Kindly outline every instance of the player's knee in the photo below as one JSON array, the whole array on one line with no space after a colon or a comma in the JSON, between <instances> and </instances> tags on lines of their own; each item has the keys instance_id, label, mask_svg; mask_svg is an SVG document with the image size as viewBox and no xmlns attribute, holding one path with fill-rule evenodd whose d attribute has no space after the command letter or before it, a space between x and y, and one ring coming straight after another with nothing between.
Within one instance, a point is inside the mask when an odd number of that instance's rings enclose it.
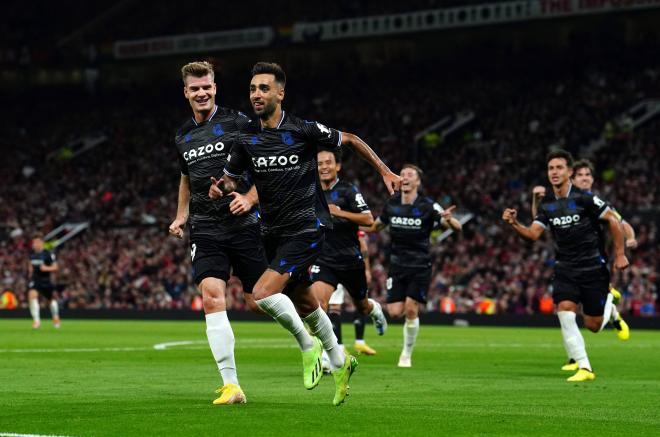
<instances>
[{"instance_id":1,"label":"player's knee","mask_svg":"<svg viewBox=\"0 0 660 437\"><path fill-rule=\"evenodd\" d=\"M244 294L246 304L249 310L255 313L260 314L265 314L265 313L261 308L255 301L254 297L250 294L245 293L247 294Z\"/></svg>"},{"instance_id":2,"label":"player's knee","mask_svg":"<svg viewBox=\"0 0 660 437\"><path fill-rule=\"evenodd\" d=\"M32 289L28 291L28 298L31 299L36 299L38 296L38 292L36 290Z\"/></svg>"},{"instance_id":3,"label":"player's knee","mask_svg":"<svg viewBox=\"0 0 660 437\"><path fill-rule=\"evenodd\" d=\"M402 318L404 314L403 309L401 309L394 307L388 307L388 313L391 318L397 319Z\"/></svg>"}]
</instances>

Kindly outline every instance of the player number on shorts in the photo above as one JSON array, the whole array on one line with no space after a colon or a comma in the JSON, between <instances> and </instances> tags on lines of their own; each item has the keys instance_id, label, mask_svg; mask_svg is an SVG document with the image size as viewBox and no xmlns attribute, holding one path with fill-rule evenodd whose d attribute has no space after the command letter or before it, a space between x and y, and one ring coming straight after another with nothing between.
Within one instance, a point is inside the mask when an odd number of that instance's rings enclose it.
<instances>
[{"instance_id":1,"label":"player number on shorts","mask_svg":"<svg viewBox=\"0 0 660 437\"><path fill-rule=\"evenodd\" d=\"M316 274L320 272L320 266L316 265L312 265L310 271L312 273Z\"/></svg>"},{"instance_id":2,"label":"player number on shorts","mask_svg":"<svg viewBox=\"0 0 660 437\"><path fill-rule=\"evenodd\" d=\"M194 260L194 259L197 247L196 244L193 243L191 247L191 260L195 261Z\"/></svg>"},{"instance_id":3,"label":"player number on shorts","mask_svg":"<svg viewBox=\"0 0 660 437\"><path fill-rule=\"evenodd\" d=\"M392 288L393 283L393 279L392 277L388 277L386 282L386 286L387 290L391 290Z\"/></svg>"}]
</instances>

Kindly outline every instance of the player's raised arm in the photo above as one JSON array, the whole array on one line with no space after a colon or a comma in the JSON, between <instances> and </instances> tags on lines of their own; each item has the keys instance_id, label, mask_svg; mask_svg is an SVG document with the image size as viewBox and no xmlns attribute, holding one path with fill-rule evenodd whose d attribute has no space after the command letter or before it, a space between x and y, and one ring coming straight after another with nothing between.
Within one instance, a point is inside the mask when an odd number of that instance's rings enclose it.
<instances>
[{"instance_id":1,"label":"player's raised arm","mask_svg":"<svg viewBox=\"0 0 660 437\"><path fill-rule=\"evenodd\" d=\"M441 219L440 224L446 229L450 229L455 232L459 232L462 230L462 226L460 222L452 215L453 211L457 206L453 205L446 209L443 209L440 213Z\"/></svg>"},{"instance_id":2,"label":"player's raised arm","mask_svg":"<svg viewBox=\"0 0 660 437\"><path fill-rule=\"evenodd\" d=\"M543 186L534 186L532 193L532 200L531 213L532 217L536 217L538 210L539 205L542 199L546 193L546 188Z\"/></svg>"},{"instance_id":3,"label":"player's raised arm","mask_svg":"<svg viewBox=\"0 0 660 437\"><path fill-rule=\"evenodd\" d=\"M169 233L178 238L183 238L184 231L184 227L187 221L189 214L189 206L190 196L189 179L188 175L181 174L178 195L177 213L176 217L169 227Z\"/></svg>"},{"instance_id":4,"label":"player's raised arm","mask_svg":"<svg viewBox=\"0 0 660 437\"><path fill-rule=\"evenodd\" d=\"M388 191L391 194L400 190L401 178L390 170L387 166L378 156L369 145L357 136L351 133L343 132L341 134L341 144L350 146L364 159L372 165L379 173L382 177Z\"/></svg>"},{"instance_id":5,"label":"player's raised arm","mask_svg":"<svg viewBox=\"0 0 660 437\"><path fill-rule=\"evenodd\" d=\"M621 224L618 217L616 215L610 208L601 216L601 220L606 222L612 236L614 248L614 253L615 257L614 262L614 266L616 269L623 270L628 267L629 263L625 255L624 246L624 236Z\"/></svg>"},{"instance_id":6,"label":"player's raised arm","mask_svg":"<svg viewBox=\"0 0 660 437\"><path fill-rule=\"evenodd\" d=\"M519 235L528 240L535 241L539 239L545 229L545 228L541 222L536 220L528 227L520 223L517 219L517 210L515 209L508 208L503 211L502 219L510 225Z\"/></svg>"},{"instance_id":7,"label":"player's raised arm","mask_svg":"<svg viewBox=\"0 0 660 437\"><path fill-rule=\"evenodd\" d=\"M636 239L636 235L634 229L626 220L621 221L621 226L624 234L625 240L625 246L628 248L633 249L637 248L638 244Z\"/></svg>"}]
</instances>

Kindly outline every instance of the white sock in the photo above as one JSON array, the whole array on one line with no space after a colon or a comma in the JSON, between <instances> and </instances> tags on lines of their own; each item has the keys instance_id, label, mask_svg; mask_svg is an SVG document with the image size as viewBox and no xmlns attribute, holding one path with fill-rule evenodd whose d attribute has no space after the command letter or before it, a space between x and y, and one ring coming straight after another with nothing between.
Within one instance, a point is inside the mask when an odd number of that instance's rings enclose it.
<instances>
[{"instance_id":1,"label":"white sock","mask_svg":"<svg viewBox=\"0 0 660 437\"><path fill-rule=\"evenodd\" d=\"M615 305L613 303L613 295L610 293L608 293L604 307L603 320L600 327L599 332L603 330L605 326L609 323L614 311L616 311Z\"/></svg>"},{"instance_id":2,"label":"white sock","mask_svg":"<svg viewBox=\"0 0 660 437\"><path fill-rule=\"evenodd\" d=\"M233 332L228 319L226 310L205 315L207 328L206 332L209 344L214 358L216 362L224 384L234 384L239 385L236 369L234 354L234 345L235 341Z\"/></svg>"},{"instance_id":3,"label":"white sock","mask_svg":"<svg viewBox=\"0 0 660 437\"><path fill-rule=\"evenodd\" d=\"M327 351L331 366L335 369L342 367L344 365L345 357L343 349L339 345L332 328L332 324L328 316L322 308L320 307L303 319L310 328L311 332L320 339L323 344L324 349Z\"/></svg>"},{"instance_id":4,"label":"white sock","mask_svg":"<svg viewBox=\"0 0 660 437\"><path fill-rule=\"evenodd\" d=\"M368 300L372 305L372 309L369 315L372 319L376 319L384 316L383 314L381 305L377 302L370 298Z\"/></svg>"},{"instance_id":5,"label":"white sock","mask_svg":"<svg viewBox=\"0 0 660 437\"><path fill-rule=\"evenodd\" d=\"M363 339L356 339L355 342L357 344L365 344L365 340Z\"/></svg>"},{"instance_id":6,"label":"white sock","mask_svg":"<svg viewBox=\"0 0 660 437\"><path fill-rule=\"evenodd\" d=\"M50 303L50 310L53 318L58 317L59 317L59 307L58 303L54 298Z\"/></svg>"},{"instance_id":7,"label":"white sock","mask_svg":"<svg viewBox=\"0 0 660 437\"><path fill-rule=\"evenodd\" d=\"M616 306L617 305L612 304L612 311L611 316L609 321L612 322L618 320L620 317L618 310Z\"/></svg>"},{"instance_id":8,"label":"white sock","mask_svg":"<svg viewBox=\"0 0 660 437\"><path fill-rule=\"evenodd\" d=\"M565 345L568 355L576 361L580 368L584 368L590 370L592 369L586 352L585 343L582 335L577 325L576 318L576 313L569 311L558 311L557 314L560 322L562 335L564 339Z\"/></svg>"},{"instance_id":9,"label":"white sock","mask_svg":"<svg viewBox=\"0 0 660 437\"><path fill-rule=\"evenodd\" d=\"M404 343L403 354L411 357L416 340L419 330L419 318L417 318L410 320L406 318L403 329Z\"/></svg>"},{"instance_id":10,"label":"white sock","mask_svg":"<svg viewBox=\"0 0 660 437\"><path fill-rule=\"evenodd\" d=\"M33 321L38 322L40 322L40 308L38 299L30 299L29 302L29 307L30 311Z\"/></svg>"},{"instance_id":11,"label":"white sock","mask_svg":"<svg viewBox=\"0 0 660 437\"><path fill-rule=\"evenodd\" d=\"M277 293L266 298L255 301L258 306L277 321L283 327L293 334L299 344L301 351L307 351L313 348L313 342L312 338L306 330L302 320L298 314L292 301L285 295L281 293Z\"/></svg>"}]
</instances>

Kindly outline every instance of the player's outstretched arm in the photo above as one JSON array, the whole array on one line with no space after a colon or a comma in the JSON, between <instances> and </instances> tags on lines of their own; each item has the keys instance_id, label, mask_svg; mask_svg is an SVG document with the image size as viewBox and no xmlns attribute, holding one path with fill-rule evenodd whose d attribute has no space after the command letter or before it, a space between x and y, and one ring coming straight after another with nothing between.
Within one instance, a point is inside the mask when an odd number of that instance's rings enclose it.
<instances>
[{"instance_id":1,"label":"player's outstretched arm","mask_svg":"<svg viewBox=\"0 0 660 437\"><path fill-rule=\"evenodd\" d=\"M357 136L351 133L342 132L342 145L347 145L353 148L359 155L373 166L379 173L381 175L389 193L392 194L400 189L401 180L399 176L392 172L373 150L370 146Z\"/></svg>"},{"instance_id":2,"label":"player's outstretched arm","mask_svg":"<svg viewBox=\"0 0 660 437\"><path fill-rule=\"evenodd\" d=\"M508 208L503 211L502 219L506 222L522 237L531 241L535 241L539 239L542 234L544 230L543 226L536 222L532 223L529 227L522 225L517 219L517 210L515 209Z\"/></svg>"},{"instance_id":3,"label":"player's outstretched arm","mask_svg":"<svg viewBox=\"0 0 660 437\"><path fill-rule=\"evenodd\" d=\"M227 195L235 191L237 184L237 180L225 173L220 179L216 179L215 177L211 177L211 185L209 191L209 197L213 199L217 199L223 196L223 195Z\"/></svg>"},{"instance_id":4,"label":"player's outstretched arm","mask_svg":"<svg viewBox=\"0 0 660 437\"><path fill-rule=\"evenodd\" d=\"M638 243L636 239L636 235L634 229L626 220L621 222L621 226L624 234L625 240L625 246L628 248L633 249L637 248Z\"/></svg>"},{"instance_id":5,"label":"player's outstretched arm","mask_svg":"<svg viewBox=\"0 0 660 437\"><path fill-rule=\"evenodd\" d=\"M189 202L190 198L189 181L189 176L183 175L182 173L180 180L178 199L177 212L176 217L169 227L169 233L178 238L183 238L185 225L189 214Z\"/></svg>"},{"instance_id":6,"label":"player's outstretched arm","mask_svg":"<svg viewBox=\"0 0 660 437\"><path fill-rule=\"evenodd\" d=\"M460 221L453 217L452 213L456 206L452 205L441 213L442 218L441 223L446 229L450 229L455 232L459 232L463 229Z\"/></svg>"},{"instance_id":7,"label":"player's outstretched arm","mask_svg":"<svg viewBox=\"0 0 660 437\"><path fill-rule=\"evenodd\" d=\"M607 222L612 237L614 248L614 253L615 257L614 262L614 266L616 269L623 270L628 267L629 263L625 255L624 242L624 236L621 224L618 218L612 210L607 210L600 220Z\"/></svg>"}]
</instances>

